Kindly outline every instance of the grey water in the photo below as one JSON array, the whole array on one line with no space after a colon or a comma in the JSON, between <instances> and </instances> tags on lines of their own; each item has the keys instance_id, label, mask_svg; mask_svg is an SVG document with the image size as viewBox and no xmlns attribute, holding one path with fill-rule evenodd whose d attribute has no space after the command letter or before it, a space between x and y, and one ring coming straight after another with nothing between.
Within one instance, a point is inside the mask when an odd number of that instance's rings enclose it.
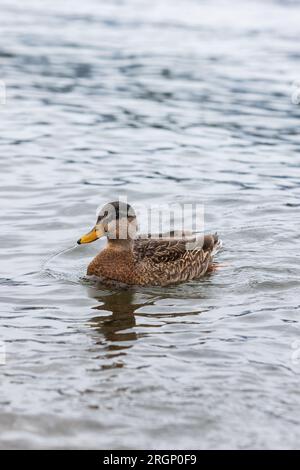
<instances>
[{"instance_id":1,"label":"grey water","mask_svg":"<svg viewBox=\"0 0 300 470\"><path fill-rule=\"evenodd\" d=\"M0 448L199 449L300 448L300 234L300 108L297 97L300 85L299 1L175 0L39 1L0 0L0 261ZM132 205L198 202L205 207L205 228L219 232L225 246L218 256L219 270L202 280L165 288L110 289L83 279L87 264L104 242L77 247L75 241L93 225L97 206L125 195Z\"/></svg>"}]
</instances>

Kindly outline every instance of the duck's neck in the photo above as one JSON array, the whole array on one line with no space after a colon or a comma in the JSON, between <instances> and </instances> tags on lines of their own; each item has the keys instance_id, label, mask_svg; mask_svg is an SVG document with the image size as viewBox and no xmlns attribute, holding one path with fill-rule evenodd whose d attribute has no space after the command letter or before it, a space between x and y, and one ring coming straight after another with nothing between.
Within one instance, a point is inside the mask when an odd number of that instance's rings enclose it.
<instances>
[{"instance_id":1,"label":"duck's neck","mask_svg":"<svg viewBox=\"0 0 300 470\"><path fill-rule=\"evenodd\" d=\"M108 239L107 242L107 249L115 251L119 251L132 252L133 248L133 243L134 243L132 239Z\"/></svg>"}]
</instances>

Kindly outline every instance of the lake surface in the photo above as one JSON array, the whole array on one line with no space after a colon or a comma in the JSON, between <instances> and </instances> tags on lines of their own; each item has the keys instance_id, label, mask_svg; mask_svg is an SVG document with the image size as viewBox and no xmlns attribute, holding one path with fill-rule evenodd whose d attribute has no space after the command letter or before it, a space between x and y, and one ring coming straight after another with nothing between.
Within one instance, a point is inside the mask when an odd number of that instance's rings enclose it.
<instances>
[{"instance_id":1,"label":"lake surface","mask_svg":"<svg viewBox=\"0 0 300 470\"><path fill-rule=\"evenodd\" d=\"M65 1L1 0L0 37L0 79L6 86L6 105L1 100L0 167L1 216L0 221L0 300L2 364L0 368L0 448L185 448L299 448L300 436L300 168L300 107L296 103L297 86L293 82L300 79L299 44L300 1L220 1L174 0ZM222 266L217 272L200 281L164 288L107 289L83 279L87 264L104 243L75 247L76 240L93 225L97 206L126 195L130 203L156 204L176 202L199 202L205 206L205 228L220 233L225 248L217 257ZM50 259L52 255L68 248L72 249Z\"/></svg>"}]
</instances>

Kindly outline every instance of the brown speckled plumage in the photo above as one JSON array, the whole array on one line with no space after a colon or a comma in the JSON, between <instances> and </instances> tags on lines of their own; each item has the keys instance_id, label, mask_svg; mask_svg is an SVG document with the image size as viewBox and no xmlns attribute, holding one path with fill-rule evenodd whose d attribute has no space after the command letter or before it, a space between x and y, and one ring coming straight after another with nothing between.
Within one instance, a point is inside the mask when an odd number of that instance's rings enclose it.
<instances>
[{"instance_id":1,"label":"brown speckled plumage","mask_svg":"<svg viewBox=\"0 0 300 470\"><path fill-rule=\"evenodd\" d=\"M99 214L95 227L78 241L79 244L91 242L103 236L107 237L108 241L107 246L91 261L86 274L96 276L106 283L120 283L128 285L157 286L164 286L201 278L206 272L211 270L213 256L221 245L217 235L208 235L197 238L189 233L174 232L168 236L160 234L155 237L151 236L136 235L137 226L135 213L129 205L121 202L113 202L104 206Z\"/></svg>"},{"instance_id":2,"label":"brown speckled plumage","mask_svg":"<svg viewBox=\"0 0 300 470\"><path fill-rule=\"evenodd\" d=\"M187 249L188 240L157 240L136 238L128 247L116 249L109 243L107 248L103 249L94 259L89 265L87 275L94 275L104 280L106 279L120 282L131 285L143 285L164 286L168 285L200 278L206 273L212 260L213 252L218 242L218 236L207 235L204 239L204 243L197 246L193 249ZM118 245L118 240L114 240L114 244Z\"/></svg>"}]
</instances>

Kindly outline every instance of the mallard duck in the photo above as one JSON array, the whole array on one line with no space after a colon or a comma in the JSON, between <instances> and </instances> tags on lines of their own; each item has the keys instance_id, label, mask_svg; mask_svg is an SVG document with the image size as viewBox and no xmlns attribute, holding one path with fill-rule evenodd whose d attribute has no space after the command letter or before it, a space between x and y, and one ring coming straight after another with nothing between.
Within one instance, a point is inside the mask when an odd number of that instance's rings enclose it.
<instances>
[{"instance_id":1,"label":"mallard duck","mask_svg":"<svg viewBox=\"0 0 300 470\"><path fill-rule=\"evenodd\" d=\"M101 209L94 227L91 231L78 240L78 244L90 243L104 236L107 236L107 244L91 262L87 269L87 275L97 277L104 281L110 281L130 285L155 286L164 286L200 278L211 268L213 256L221 245L217 234L203 236L198 239L190 233L186 232L179 239L178 232L174 231L166 238L161 234L154 238L150 235L137 235L137 224L136 215L131 205L118 201L107 204Z\"/></svg>"}]
</instances>

